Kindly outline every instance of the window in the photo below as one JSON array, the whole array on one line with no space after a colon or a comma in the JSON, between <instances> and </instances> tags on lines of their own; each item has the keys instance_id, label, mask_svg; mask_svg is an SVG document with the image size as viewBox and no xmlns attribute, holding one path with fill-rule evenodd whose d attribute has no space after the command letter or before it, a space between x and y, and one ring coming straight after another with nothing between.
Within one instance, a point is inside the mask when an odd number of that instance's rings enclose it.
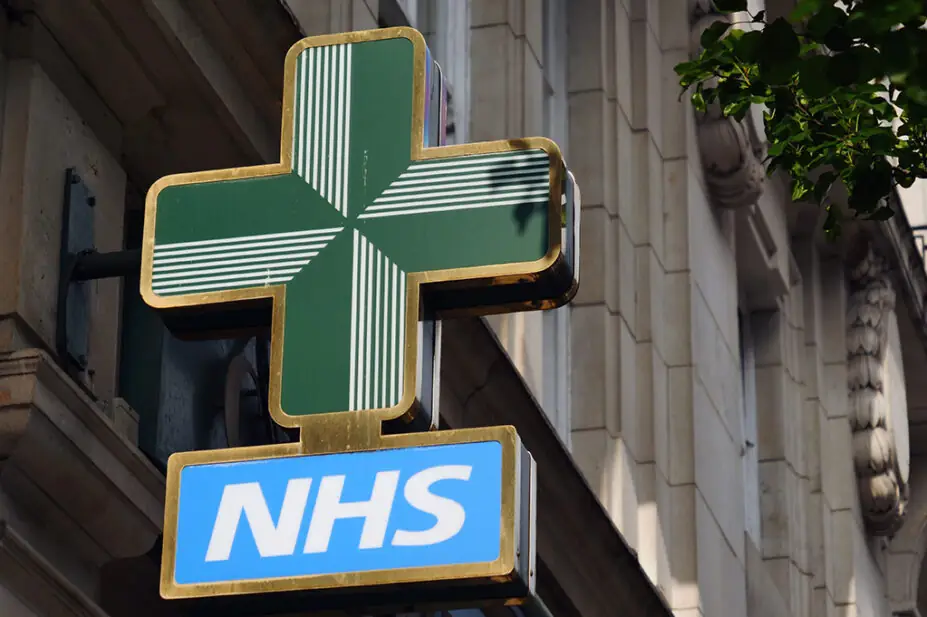
<instances>
[{"instance_id":1,"label":"window","mask_svg":"<svg viewBox=\"0 0 927 617\"><path fill-rule=\"evenodd\" d=\"M740 310L738 318L741 366L741 402L743 417L743 434L742 457L744 480L745 518L745 530L756 546L761 546L760 525L759 468L757 441L756 394L755 381L755 351L750 314Z\"/></svg>"}]
</instances>

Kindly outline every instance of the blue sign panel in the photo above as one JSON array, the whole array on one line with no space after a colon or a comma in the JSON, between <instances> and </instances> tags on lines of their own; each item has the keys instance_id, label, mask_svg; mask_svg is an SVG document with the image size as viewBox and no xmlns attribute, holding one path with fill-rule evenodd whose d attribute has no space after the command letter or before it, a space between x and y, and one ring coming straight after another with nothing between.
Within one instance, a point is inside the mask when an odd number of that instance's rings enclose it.
<instances>
[{"instance_id":1,"label":"blue sign panel","mask_svg":"<svg viewBox=\"0 0 927 617\"><path fill-rule=\"evenodd\" d=\"M478 442L186 466L180 471L174 580L179 585L268 579L491 562L499 558L502 510L502 445L495 441Z\"/></svg>"}]
</instances>

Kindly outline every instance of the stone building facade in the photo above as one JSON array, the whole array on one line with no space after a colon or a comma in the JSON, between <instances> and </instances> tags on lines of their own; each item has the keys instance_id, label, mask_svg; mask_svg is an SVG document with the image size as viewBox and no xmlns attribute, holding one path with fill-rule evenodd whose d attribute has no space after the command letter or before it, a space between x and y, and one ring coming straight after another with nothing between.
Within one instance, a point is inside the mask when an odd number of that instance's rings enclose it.
<instances>
[{"instance_id":1,"label":"stone building facade","mask_svg":"<svg viewBox=\"0 0 927 617\"><path fill-rule=\"evenodd\" d=\"M721 617L927 615L927 584L920 586L927 517L927 468L919 441L927 417L926 270L910 224L923 223L924 200L918 190L903 193L896 217L885 224L848 224L836 243L823 239L816 207L791 203L785 179L765 176L761 117L734 122L711 111L697 116L680 93L672 67L697 52L699 32L717 18L706 0L142 0L0 0L0 610L0 616L162 617L181 614L156 596L165 464L170 452L284 439L261 424L254 396L267 341L259 337L203 342L176 339L140 301L131 256L139 241L143 196L153 180L170 173L256 164L274 160L278 152L283 56L300 36L400 25L421 29L450 80L449 140L455 143L543 134L558 142L583 191L581 284L574 303L560 310L445 323L442 410L447 427L514 423L539 462L539 594L554 617L625 614ZM63 236L71 250L122 251L128 266L83 283L61 251ZM750 9L786 13L789 0L754 1Z\"/></svg>"}]
</instances>

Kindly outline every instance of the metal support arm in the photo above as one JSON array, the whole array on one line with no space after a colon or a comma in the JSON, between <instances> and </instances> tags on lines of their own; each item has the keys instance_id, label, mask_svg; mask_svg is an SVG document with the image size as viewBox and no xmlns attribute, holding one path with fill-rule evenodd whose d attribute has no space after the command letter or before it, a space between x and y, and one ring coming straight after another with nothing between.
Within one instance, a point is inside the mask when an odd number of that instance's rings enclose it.
<instances>
[{"instance_id":1,"label":"metal support arm","mask_svg":"<svg viewBox=\"0 0 927 617\"><path fill-rule=\"evenodd\" d=\"M83 252L73 256L74 263L70 278L71 282L124 277L139 273L141 266L141 249L126 250L102 253L95 252Z\"/></svg>"}]
</instances>

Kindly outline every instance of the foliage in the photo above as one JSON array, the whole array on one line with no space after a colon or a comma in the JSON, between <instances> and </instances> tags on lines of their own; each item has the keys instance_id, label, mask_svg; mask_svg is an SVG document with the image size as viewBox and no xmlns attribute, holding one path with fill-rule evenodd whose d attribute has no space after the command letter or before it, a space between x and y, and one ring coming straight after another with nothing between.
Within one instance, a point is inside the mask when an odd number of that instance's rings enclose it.
<instances>
[{"instance_id":1,"label":"foliage","mask_svg":"<svg viewBox=\"0 0 927 617\"><path fill-rule=\"evenodd\" d=\"M693 104L700 112L715 104L724 115L742 119L752 105L765 105L764 122L768 143L768 171L785 171L792 180L792 199L814 201L826 208L825 230L832 237L839 233L841 216L827 199L833 184L841 180L849 194L849 206L860 219L887 220L893 213L885 200L897 184L908 188L917 178L927 178L927 32L921 28L927 19L927 9L923 0L800 0L789 18L768 20L764 10L755 15L747 12L746 0L714 0L721 13L736 13L748 22L715 21L701 36L702 53L695 59L675 66L682 88L690 89ZM762 28L740 28L751 21Z\"/></svg>"}]
</instances>

